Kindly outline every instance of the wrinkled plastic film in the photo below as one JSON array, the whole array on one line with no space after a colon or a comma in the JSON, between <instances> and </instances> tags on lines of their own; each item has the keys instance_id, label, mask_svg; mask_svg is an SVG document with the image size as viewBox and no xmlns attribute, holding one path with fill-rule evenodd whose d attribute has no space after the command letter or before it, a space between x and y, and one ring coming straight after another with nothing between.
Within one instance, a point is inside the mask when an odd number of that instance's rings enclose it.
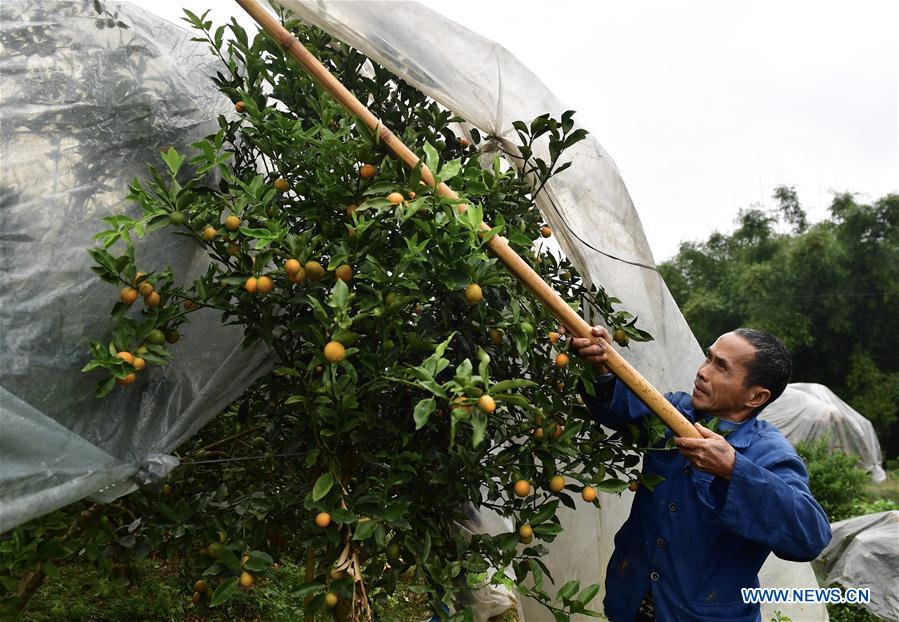
<instances>
[{"instance_id":1,"label":"wrinkled plastic film","mask_svg":"<svg viewBox=\"0 0 899 622\"><path fill-rule=\"evenodd\" d=\"M0 300L0 532L89 495L107 502L135 488L131 478L137 473L143 484L162 480L177 461L168 454L241 394L255 378L271 367L269 351L262 345L243 350L240 328L222 326L218 315L204 309L182 328L182 341L172 347L173 363L141 372L138 382L99 401L92 395L102 372L80 373L89 356L88 340L109 341L109 312L118 297L118 289L95 276L86 249L94 245L93 235L106 226L99 218L114 214L139 215L139 208L125 200L133 177L147 178L147 162L164 167L158 156L161 147L170 146L189 152L189 144L217 130L216 117L231 108L207 78L219 68L205 46L189 41L192 34L129 4L103 3L98 14L92 2L4 2L0 8L0 103L3 113L0 122L0 253L5 286ZM139 268L147 272L170 266L183 283L205 271L206 255L194 242L162 231L135 243Z\"/></svg>"},{"instance_id":2,"label":"wrinkled plastic film","mask_svg":"<svg viewBox=\"0 0 899 622\"><path fill-rule=\"evenodd\" d=\"M829 447L858 457L860 467L869 472L874 483L886 480L886 474L881 465L882 459L881 449L872 423L836 395L826 386L814 383L791 383L778 399L760 413L759 417L775 425L793 445L826 437L829 439Z\"/></svg>"},{"instance_id":3,"label":"wrinkled plastic film","mask_svg":"<svg viewBox=\"0 0 899 622\"><path fill-rule=\"evenodd\" d=\"M81 498L93 494L111 482L127 478L134 469L134 465L122 462L81 438L12 395L0 387L0 468L4 493L0 515L0 533L31 517L41 515L56 509L55 500L59 498ZM35 451L35 445L40 445L40 452ZM9 490L17 494L6 494Z\"/></svg>"},{"instance_id":4,"label":"wrinkled plastic film","mask_svg":"<svg viewBox=\"0 0 899 622\"><path fill-rule=\"evenodd\" d=\"M828 546L814 563L817 571L824 577L822 585L838 584L846 588L866 588L870 590L870 603L861 605L884 620L899 620L899 592L896 588L899 583L899 511L894 510L852 518L832 524L833 538Z\"/></svg>"}]
</instances>

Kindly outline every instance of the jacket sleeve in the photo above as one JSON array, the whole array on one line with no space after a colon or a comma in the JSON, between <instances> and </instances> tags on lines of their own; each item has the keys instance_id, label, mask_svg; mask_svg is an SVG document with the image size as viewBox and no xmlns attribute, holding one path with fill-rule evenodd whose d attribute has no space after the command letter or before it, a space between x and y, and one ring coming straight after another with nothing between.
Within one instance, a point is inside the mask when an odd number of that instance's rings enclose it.
<instances>
[{"instance_id":1,"label":"jacket sleeve","mask_svg":"<svg viewBox=\"0 0 899 622\"><path fill-rule=\"evenodd\" d=\"M578 382L578 390L581 395L588 410L597 422L607 427L620 432L627 432L628 424L637 425L646 417L652 414L650 410L631 393L623 383L609 375L598 379L593 385L596 396L590 396L586 391L582 383Z\"/></svg>"},{"instance_id":2,"label":"jacket sleeve","mask_svg":"<svg viewBox=\"0 0 899 622\"><path fill-rule=\"evenodd\" d=\"M780 558L792 561L810 561L816 558L830 541L832 534L826 514L810 493L805 467L798 455L788 455L765 467L759 466L737 451L733 473L724 493L723 506L718 516L719 524L744 538L765 544Z\"/></svg>"},{"instance_id":3,"label":"jacket sleeve","mask_svg":"<svg viewBox=\"0 0 899 622\"><path fill-rule=\"evenodd\" d=\"M602 377L593 384L596 395L592 396L588 395L582 382L578 382L577 388L589 412L597 422L611 429L624 433L628 433L627 425L633 425L640 426L643 420L653 415L652 411L642 402L619 380L610 375ZM664 397L692 422L695 418L691 408L681 408L683 400L689 401L689 396L683 393L665 393Z\"/></svg>"}]
</instances>

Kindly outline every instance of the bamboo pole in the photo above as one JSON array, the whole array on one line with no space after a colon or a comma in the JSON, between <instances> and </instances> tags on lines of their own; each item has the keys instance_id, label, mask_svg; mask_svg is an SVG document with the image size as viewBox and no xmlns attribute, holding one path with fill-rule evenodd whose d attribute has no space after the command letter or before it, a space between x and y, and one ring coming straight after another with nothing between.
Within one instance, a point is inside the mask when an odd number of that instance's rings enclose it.
<instances>
[{"instance_id":1,"label":"bamboo pole","mask_svg":"<svg viewBox=\"0 0 899 622\"><path fill-rule=\"evenodd\" d=\"M403 143L347 89L269 12L255 0L234 0L245 9L270 36L346 109L365 123L373 133L377 133L385 147L412 169L419 164L420 158ZM511 248L505 238L495 235L487 243L488 247L524 285L534 293L560 322L575 336L596 340L591 333L591 327ZM702 437L691 423L665 399L661 393L656 389L613 348L609 344L605 349L608 355L605 366L615 375L678 436L697 438ZM442 182L436 189L441 196L459 200L458 195ZM430 170L422 163L421 176L426 183L434 188L434 179ZM488 232L492 227L482 222L481 229ZM464 205L459 205L460 211L464 211Z\"/></svg>"}]
</instances>

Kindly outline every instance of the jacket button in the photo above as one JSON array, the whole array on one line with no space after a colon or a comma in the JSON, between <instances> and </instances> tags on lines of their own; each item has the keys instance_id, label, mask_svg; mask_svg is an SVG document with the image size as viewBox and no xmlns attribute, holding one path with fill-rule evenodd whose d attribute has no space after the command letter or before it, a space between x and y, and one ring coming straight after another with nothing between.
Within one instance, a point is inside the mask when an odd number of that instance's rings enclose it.
<instances>
[{"instance_id":1,"label":"jacket button","mask_svg":"<svg viewBox=\"0 0 899 622\"><path fill-rule=\"evenodd\" d=\"M667 546L667 542L662 538L658 538L656 542L658 547L660 548L664 548Z\"/></svg>"},{"instance_id":2,"label":"jacket button","mask_svg":"<svg viewBox=\"0 0 899 622\"><path fill-rule=\"evenodd\" d=\"M669 511L674 512L676 512L678 508L677 504L673 502L668 505L668 507Z\"/></svg>"},{"instance_id":3,"label":"jacket button","mask_svg":"<svg viewBox=\"0 0 899 622\"><path fill-rule=\"evenodd\" d=\"M682 472L683 472L683 475L688 476L689 474L689 467L685 467Z\"/></svg>"},{"instance_id":4,"label":"jacket button","mask_svg":"<svg viewBox=\"0 0 899 622\"><path fill-rule=\"evenodd\" d=\"M659 573L655 571L651 572L650 577L652 581L659 581L660 577Z\"/></svg>"}]
</instances>

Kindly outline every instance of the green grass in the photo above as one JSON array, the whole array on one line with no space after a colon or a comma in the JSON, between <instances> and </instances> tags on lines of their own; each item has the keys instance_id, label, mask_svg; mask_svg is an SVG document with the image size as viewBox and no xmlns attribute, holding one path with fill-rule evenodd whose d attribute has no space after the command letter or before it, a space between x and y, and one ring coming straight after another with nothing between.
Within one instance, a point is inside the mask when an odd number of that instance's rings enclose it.
<instances>
[{"instance_id":1,"label":"green grass","mask_svg":"<svg viewBox=\"0 0 899 622\"><path fill-rule=\"evenodd\" d=\"M55 622L59 620L74 622L125 620L186 620L191 606L189 587L183 584L181 571L177 564L147 560L134 568L130 586L116 587L105 582L94 568L86 564L72 564L61 566L59 576L45 579L44 583L31 600L22 617L26 622Z\"/></svg>"},{"instance_id":2,"label":"green grass","mask_svg":"<svg viewBox=\"0 0 899 622\"><path fill-rule=\"evenodd\" d=\"M236 621L295 622L303 620L302 600L290 595L303 581L303 567L288 563L260 578L252 590L242 592L224 606L210 608L203 604L196 606L190 600L195 579L184 562L148 559L136 565L131 571L130 585L118 588L104 581L90 565L76 563L63 566L58 577L48 578L29 604L21 619L25 622L163 622L231 622ZM420 622L430 617L430 610L424 596L409 591L400 586L380 611L381 615L405 622ZM882 622L878 618L857 605L828 605L831 622ZM493 618L489 622L519 622L516 613L511 610ZM331 615L324 613L316 616L316 622L333 622Z\"/></svg>"},{"instance_id":3,"label":"green grass","mask_svg":"<svg viewBox=\"0 0 899 622\"><path fill-rule=\"evenodd\" d=\"M899 470L887 471L887 479L880 483L869 482L865 484L861 499L852 504L850 511L851 516L858 516L892 510L899 510Z\"/></svg>"},{"instance_id":4,"label":"green grass","mask_svg":"<svg viewBox=\"0 0 899 622\"><path fill-rule=\"evenodd\" d=\"M191 600L195 579L185 562L147 559L131 568L129 585L121 586L106 580L90 565L75 562L61 567L59 576L46 579L29 604L21 619L25 622L167 622L232 622L236 620L267 622L294 622L303 620L302 598L292 597L292 592L304 582L304 567L283 562L279 568L258 579L252 590L241 592L225 605L209 609L204 603L195 606ZM429 618L431 614L425 597L405 589L405 584L398 584L398 588L379 612L384 617L391 617L401 622L420 622ZM491 622L518 622L513 610L491 619ZM316 622L334 622L330 613L321 613L315 617Z\"/></svg>"},{"instance_id":5,"label":"green grass","mask_svg":"<svg viewBox=\"0 0 899 622\"><path fill-rule=\"evenodd\" d=\"M867 497L871 500L876 500L880 499L892 501L899 504L899 469L887 472L887 479L880 483L870 483L865 486L865 492Z\"/></svg>"},{"instance_id":6,"label":"green grass","mask_svg":"<svg viewBox=\"0 0 899 622\"><path fill-rule=\"evenodd\" d=\"M830 618L830 622L883 622L882 619L869 612L861 606L856 604L843 604L839 605L827 605L828 614Z\"/></svg>"}]
</instances>

